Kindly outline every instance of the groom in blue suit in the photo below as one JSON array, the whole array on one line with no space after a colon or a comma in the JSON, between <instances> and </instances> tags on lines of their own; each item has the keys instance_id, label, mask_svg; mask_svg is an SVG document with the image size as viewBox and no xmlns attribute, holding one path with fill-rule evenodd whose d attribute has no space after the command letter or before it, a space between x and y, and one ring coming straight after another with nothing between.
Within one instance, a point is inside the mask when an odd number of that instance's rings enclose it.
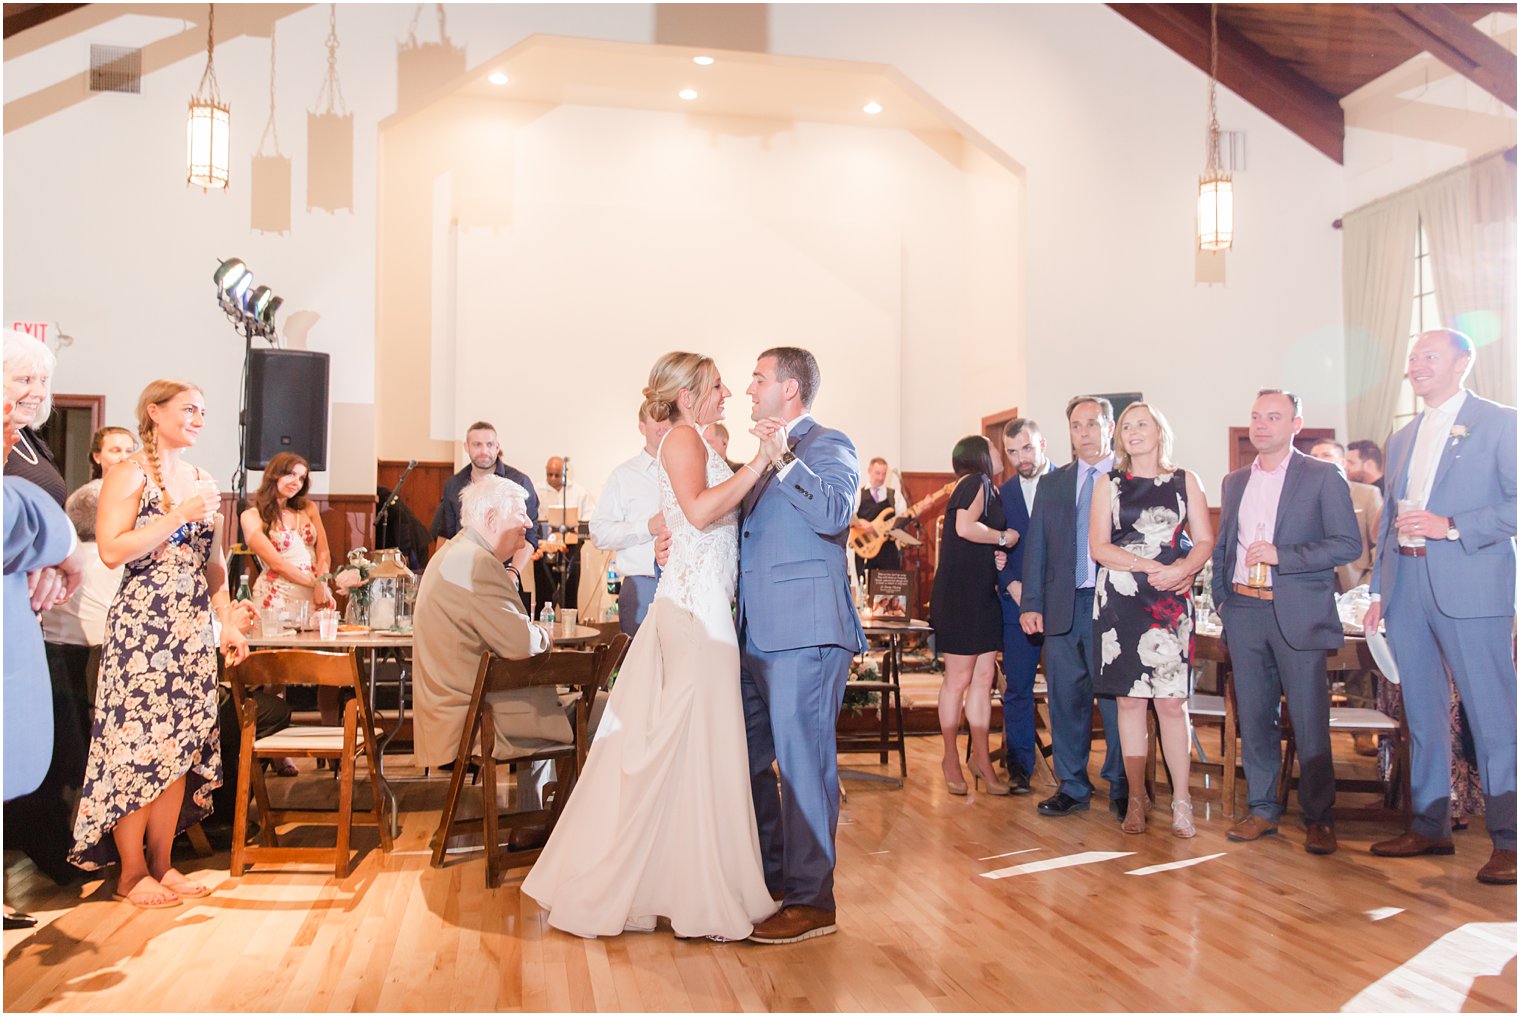
<instances>
[{"instance_id":1,"label":"groom in blue suit","mask_svg":"<svg viewBox=\"0 0 1520 1016\"><path fill-rule=\"evenodd\" d=\"M1411 738L1412 825L1403 836L1371 845L1372 853L1390 857L1453 853L1450 822L1450 735L1448 669L1464 705L1476 745L1492 854L1476 877L1484 883L1509 885L1516 882L1516 669L1511 651L1516 602L1515 573L1517 410L1481 398L1462 387L1475 358L1473 342L1463 333L1443 329L1422 334L1408 356L1408 377L1413 391L1425 402L1423 412L1389 439L1385 455L1389 507L1384 509L1371 587L1374 602L1363 623L1371 631L1383 620L1400 677Z\"/></svg>"},{"instance_id":2,"label":"groom in blue suit","mask_svg":"<svg viewBox=\"0 0 1520 1016\"><path fill-rule=\"evenodd\" d=\"M786 451L767 469L741 506L737 625L741 654L741 679L753 796L766 883L782 909L753 929L752 941L782 945L835 932L834 876L839 798L835 729L852 658L866 646L850 593L845 550L860 476L857 452L847 435L818 424L809 413L821 380L813 354L796 347L777 347L760 354L748 391L754 404L753 419L778 418L787 422Z\"/></svg>"}]
</instances>

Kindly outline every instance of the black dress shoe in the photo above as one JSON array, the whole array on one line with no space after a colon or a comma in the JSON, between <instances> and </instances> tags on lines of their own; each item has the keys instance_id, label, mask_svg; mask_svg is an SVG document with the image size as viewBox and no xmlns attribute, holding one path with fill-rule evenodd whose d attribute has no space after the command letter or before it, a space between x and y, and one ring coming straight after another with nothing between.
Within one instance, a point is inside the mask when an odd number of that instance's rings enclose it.
<instances>
[{"instance_id":1,"label":"black dress shoe","mask_svg":"<svg viewBox=\"0 0 1520 1016\"><path fill-rule=\"evenodd\" d=\"M1057 817L1069 815L1076 812L1088 810L1090 806L1090 802L1086 800L1078 800L1062 792L1058 792L1053 796L1039 803L1037 810L1040 814Z\"/></svg>"},{"instance_id":2,"label":"black dress shoe","mask_svg":"<svg viewBox=\"0 0 1520 1016\"><path fill-rule=\"evenodd\" d=\"M1110 814L1122 823L1126 817L1127 809L1127 798L1111 798L1108 807Z\"/></svg>"},{"instance_id":3,"label":"black dress shoe","mask_svg":"<svg viewBox=\"0 0 1520 1016\"><path fill-rule=\"evenodd\" d=\"M4 914L3 930L13 930L33 928L39 923L35 917L19 913Z\"/></svg>"},{"instance_id":4,"label":"black dress shoe","mask_svg":"<svg viewBox=\"0 0 1520 1016\"><path fill-rule=\"evenodd\" d=\"M1017 796L1032 794L1029 774L1023 771L1022 767L1015 765L1009 776L1010 794Z\"/></svg>"}]
</instances>

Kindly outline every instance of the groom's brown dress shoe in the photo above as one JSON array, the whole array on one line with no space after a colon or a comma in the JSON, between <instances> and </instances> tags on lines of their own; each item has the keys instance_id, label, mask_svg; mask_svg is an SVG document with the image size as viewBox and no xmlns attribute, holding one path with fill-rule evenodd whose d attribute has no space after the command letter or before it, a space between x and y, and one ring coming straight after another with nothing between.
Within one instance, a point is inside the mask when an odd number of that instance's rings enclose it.
<instances>
[{"instance_id":1,"label":"groom's brown dress shoe","mask_svg":"<svg viewBox=\"0 0 1520 1016\"><path fill-rule=\"evenodd\" d=\"M1505 885L1516 885L1516 851L1495 848L1492 853L1491 858L1477 874L1478 881L1488 884Z\"/></svg>"},{"instance_id":2,"label":"groom's brown dress shoe","mask_svg":"<svg viewBox=\"0 0 1520 1016\"><path fill-rule=\"evenodd\" d=\"M755 927L749 940L761 944L787 944L834 933L838 930L835 921L835 912L804 905L791 905L784 908Z\"/></svg>"},{"instance_id":3,"label":"groom's brown dress shoe","mask_svg":"<svg viewBox=\"0 0 1520 1016\"><path fill-rule=\"evenodd\" d=\"M1265 836L1276 835L1278 831L1278 823L1274 822L1253 814L1232 826L1226 834L1228 840L1240 842L1253 842Z\"/></svg>"},{"instance_id":4,"label":"groom's brown dress shoe","mask_svg":"<svg viewBox=\"0 0 1520 1016\"><path fill-rule=\"evenodd\" d=\"M1430 839L1410 830L1399 837L1372 844L1370 850L1374 855L1386 857L1410 857L1428 854L1435 855L1450 855L1455 853L1453 844L1449 839L1443 840Z\"/></svg>"}]
</instances>

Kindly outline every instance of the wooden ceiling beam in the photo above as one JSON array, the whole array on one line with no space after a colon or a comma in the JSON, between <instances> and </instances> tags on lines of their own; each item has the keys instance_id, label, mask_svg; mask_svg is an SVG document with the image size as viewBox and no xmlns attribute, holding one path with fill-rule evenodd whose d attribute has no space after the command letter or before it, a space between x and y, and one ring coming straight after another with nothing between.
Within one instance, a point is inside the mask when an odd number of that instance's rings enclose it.
<instances>
[{"instance_id":1,"label":"wooden ceiling beam","mask_svg":"<svg viewBox=\"0 0 1520 1016\"><path fill-rule=\"evenodd\" d=\"M1246 38L1221 18L1219 25L1219 82L1339 164L1343 163L1345 126L1343 110L1335 97ZM1209 70L1210 10L1207 4L1151 4L1109 3L1109 7L1204 72Z\"/></svg>"},{"instance_id":2,"label":"wooden ceiling beam","mask_svg":"<svg viewBox=\"0 0 1520 1016\"><path fill-rule=\"evenodd\" d=\"M76 3L4 3L3 8L3 38L8 39L20 32L44 23L62 15L89 5Z\"/></svg>"},{"instance_id":3,"label":"wooden ceiling beam","mask_svg":"<svg viewBox=\"0 0 1520 1016\"><path fill-rule=\"evenodd\" d=\"M1500 43L1484 33L1447 4L1373 4L1368 5L1381 20L1450 68L1466 77L1513 109L1517 102L1516 56Z\"/></svg>"}]
</instances>

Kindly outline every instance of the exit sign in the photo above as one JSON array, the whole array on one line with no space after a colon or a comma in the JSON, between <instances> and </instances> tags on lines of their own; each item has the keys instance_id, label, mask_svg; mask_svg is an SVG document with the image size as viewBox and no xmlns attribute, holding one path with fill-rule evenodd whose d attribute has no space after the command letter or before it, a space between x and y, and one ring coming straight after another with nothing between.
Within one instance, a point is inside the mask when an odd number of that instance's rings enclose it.
<instances>
[{"instance_id":1,"label":"exit sign","mask_svg":"<svg viewBox=\"0 0 1520 1016\"><path fill-rule=\"evenodd\" d=\"M12 324L12 328L35 338L42 342L46 343L52 326L47 322L31 322L17 321Z\"/></svg>"}]
</instances>

